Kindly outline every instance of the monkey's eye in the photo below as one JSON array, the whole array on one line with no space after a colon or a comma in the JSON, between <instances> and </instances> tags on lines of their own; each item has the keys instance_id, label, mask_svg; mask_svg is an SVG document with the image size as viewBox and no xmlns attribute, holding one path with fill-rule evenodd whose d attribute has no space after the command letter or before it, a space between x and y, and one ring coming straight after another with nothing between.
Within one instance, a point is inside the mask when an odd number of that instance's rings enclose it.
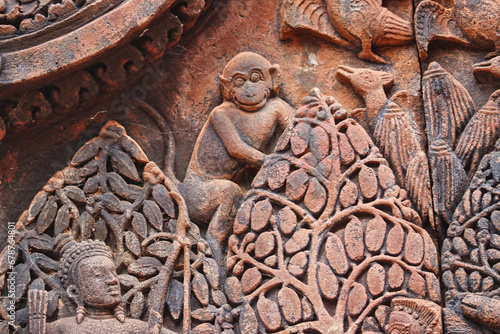
<instances>
[{"instance_id":1,"label":"monkey's eye","mask_svg":"<svg viewBox=\"0 0 500 334\"><path fill-rule=\"evenodd\" d=\"M236 78L234 82L234 86L239 87L243 86L243 85L245 81L243 78L239 77L240 78Z\"/></svg>"},{"instance_id":2,"label":"monkey's eye","mask_svg":"<svg viewBox=\"0 0 500 334\"><path fill-rule=\"evenodd\" d=\"M257 72L253 72L250 77L250 80L255 83L256 82L260 81L261 79L261 75Z\"/></svg>"}]
</instances>

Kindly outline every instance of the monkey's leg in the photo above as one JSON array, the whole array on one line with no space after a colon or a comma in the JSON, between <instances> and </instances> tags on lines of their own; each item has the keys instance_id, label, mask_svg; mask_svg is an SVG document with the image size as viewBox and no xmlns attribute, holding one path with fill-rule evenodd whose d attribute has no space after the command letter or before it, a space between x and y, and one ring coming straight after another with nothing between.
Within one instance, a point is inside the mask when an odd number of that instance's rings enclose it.
<instances>
[{"instance_id":1,"label":"monkey's leg","mask_svg":"<svg viewBox=\"0 0 500 334\"><path fill-rule=\"evenodd\" d=\"M358 58L366 60L373 62L384 64L386 64L387 63L385 59L375 54L372 50L372 38L370 37L366 37L361 39L362 49L358 54Z\"/></svg>"},{"instance_id":2,"label":"monkey's leg","mask_svg":"<svg viewBox=\"0 0 500 334\"><path fill-rule=\"evenodd\" d=\"M210 245L214 258L220 266L221 278L225 273L225 266L224 247L226 239L231 230L236 213L243 197L243 193L238 185L228 180L215 180L209 181L195 176L178 186L180 190L187 202L190 218L195 222L202 227L207 227L206 240Z\"/></svg>"},{"instance_id":3,"label":"monkey's leg","mask_svg":"<svg viewBox=\"0 0 500 334\"><path fill-rule=\"evenodd\" d=\"M228 180L215 180L206 185L207 194L208 194L207 200L212 203L217 203L217 208L211 219L207 229L206 238L207 242L211 245L214 253L214 258L220 263L224 263L225 267L224 250L225 242L231 230L235 216L240 205L243 197L242 191L238 185Z\"/></svg>"}]
</instances>

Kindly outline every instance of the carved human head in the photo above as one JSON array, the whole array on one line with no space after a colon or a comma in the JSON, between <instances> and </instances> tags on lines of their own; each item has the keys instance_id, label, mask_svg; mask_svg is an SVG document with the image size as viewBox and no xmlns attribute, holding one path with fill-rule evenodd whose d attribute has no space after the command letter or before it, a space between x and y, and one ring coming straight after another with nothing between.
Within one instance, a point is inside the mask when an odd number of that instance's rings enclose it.
<instances>
[{"instance_id":1,"label":"carved human head","mask_svg":"<svg viewBox=\"0 0 500 334\"><path fill-rule=\"evenodd\" d=\"M225 100L233 102L241 109L245 111L254 111L263 107L266 103L269 97L276 95L279 91L280 82L279 69L279 65L273 65L260 55L250 52L244 52L239 54L229 61L220 77L221 81L221 88Z\"/></svg>"},{"instance_id":2,"label":"carved human head","mask_svg":"<svg viewBox=\"0 0 500 334\"><path fill-rule=\"evenodd\" d=\"M79 243L72 240L64 245L61 250L62 256L59 272L62 284L66 288L68 295L76 301L79 306L89 306L98 309L102 309L113 308L118 305L121 300L120 288L110 248L101 241L84 241Z\"/></svg>"}]
</instances>

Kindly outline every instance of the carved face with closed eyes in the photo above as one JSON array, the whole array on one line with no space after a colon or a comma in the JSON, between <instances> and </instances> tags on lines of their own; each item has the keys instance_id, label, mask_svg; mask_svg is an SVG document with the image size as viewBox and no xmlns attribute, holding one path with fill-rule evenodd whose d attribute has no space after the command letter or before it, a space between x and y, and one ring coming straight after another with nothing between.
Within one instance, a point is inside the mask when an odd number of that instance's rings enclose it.
<instances>
[{"instance_id":1,"label":"carved face with closed eyes","mask_svg":"<svg viewBox=\"0 0 500 334\"><path fill-rule=\"evenodd\" d=\"M279 82L278 65L272 65L263 57L254 53L249 52L245 52L237 55L227 64L221 76L221 86L225 100L233 102L242 110L247 111L253 111L258 110L264 106L271 95L277 93L279 89Z\"/></svg>"}]
</instances>

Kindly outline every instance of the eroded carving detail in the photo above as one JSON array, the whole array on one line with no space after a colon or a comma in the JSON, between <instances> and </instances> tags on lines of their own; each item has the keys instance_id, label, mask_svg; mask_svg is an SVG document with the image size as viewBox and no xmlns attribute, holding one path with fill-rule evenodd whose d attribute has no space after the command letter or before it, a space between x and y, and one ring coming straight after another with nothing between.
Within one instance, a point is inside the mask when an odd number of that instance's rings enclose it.
<instances>
[{"instance_id":1,"label":"eroded carving detail","mask_svg":"<svg viewBox=\"0 0 500 334\"><path fill-rule=\"evenodd\" d=\"M441 307L429 301L417 301L413 299L397 298L392 301L391 306L394 309L390 316L389 324L386 329L386 333L393 334L401 334L405 333L409 334L416 333L424 333L429 334L441 332L442 328L441 311Z\"/></svg>"},{"instance_id":2,"label":"eroded carving detail","mask_svg":"<svg viewBox=\"0 0 500 334\"><path fill-rule=\"evenodd\" d=\"M57 21L59 21L92 4L103 2L99 0L65 0L61 1L51 0L44 1L26 0L17 0L13 1L5 0L0 1L0 39L3 39L15 36L17 34L23 34L33 32ZM112 7L117 5L124 0L114 0L105 6L108 10Z\"/></svg>"},{"instance_id":3,"label":"eroded carving detail","mask_svg":"<svg viewBox=\"0 0 500 334\"><path fill-rule=\"evenodd\" d=\"M58 114L65 114L79 106L89 103L104 93L114 90L122 86L134 77L149 64L161 57L166 50L176 44L187 29L191 28L197 17L210 5L210 1L194 0L173 4L160 20L156 20L150 24L149 28L144 30L142 34L124 47L120 47L108 56L95 58L84 70L74 72L54 82L44 82L43 87L29 90L20 94L16 91L6 100L2 100L0 104L0 140L3 138L7 129L18 129L23 128L33 123L39 123ZM60 4L58 3L54 6L62 6L73 1L67 0Z\"/></svg>"}]
</instances>

